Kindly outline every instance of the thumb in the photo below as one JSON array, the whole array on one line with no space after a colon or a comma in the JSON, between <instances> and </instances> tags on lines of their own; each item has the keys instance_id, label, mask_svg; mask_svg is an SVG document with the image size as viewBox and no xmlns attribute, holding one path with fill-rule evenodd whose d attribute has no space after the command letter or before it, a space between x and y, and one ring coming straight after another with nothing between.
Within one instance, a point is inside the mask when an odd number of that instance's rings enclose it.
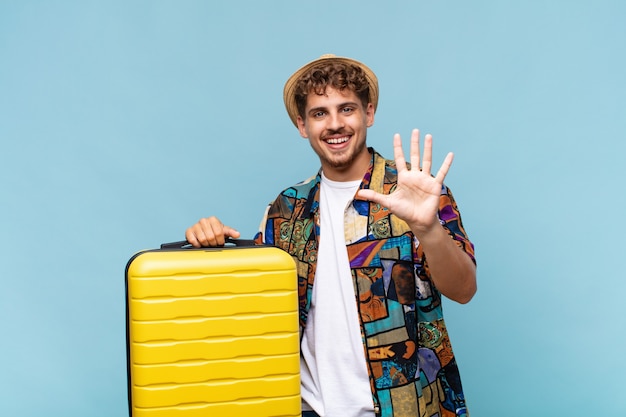
<instances>
[{"instance_id":1,"label":"thumb","mask_svg":"<svg viewBox=\"0 0 626 417\"><path fill-rule=\"evenodd\" d=\"M224 229L224 235L230 237L235 238L239 238L240 236L240 232L233 228L228 226L225 226Z\"/></svg>"},{"instance_id":2,"label":"thumb","mask_svg":"<svg viewBox=\"0 0 626 417\"><path fill-rule=\"evenodd\" d=\"M381 204L384 197L385 196L373 190L369 189L362 189L357 192L356 196L361 199L370 201Z\"/></svg>"}]
</instances>

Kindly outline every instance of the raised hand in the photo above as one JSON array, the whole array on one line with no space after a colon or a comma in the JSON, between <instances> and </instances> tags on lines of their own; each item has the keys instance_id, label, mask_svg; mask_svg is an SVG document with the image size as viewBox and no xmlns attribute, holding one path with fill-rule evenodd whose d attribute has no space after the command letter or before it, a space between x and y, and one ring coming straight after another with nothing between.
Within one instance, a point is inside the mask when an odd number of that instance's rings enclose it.
<instances>
[{"instance_id":1,"label":"raised hand","mask_svg":"<svg viewBox=\"0 0 626 417\"><path fill-rule=\"evenodd\" d=\"M394 149L394 158L397 166L398 176L397 188L390 195L384 195L371 190L359 190L357 197L378 203L386 207L394 214L406 222L414 233L419 236L430 231L439 224L437 217L440 195L444 180L452 163L453 153L448 153L435 176L431 175L432 161L432 136L428 133L424 139L423 156L420 162L420 134L418 129L414 129L411 134L410 153L410 169L407 164L402 147L402 142L399 134L395 134L393 139Z\"/></svg>"}]
</instances>

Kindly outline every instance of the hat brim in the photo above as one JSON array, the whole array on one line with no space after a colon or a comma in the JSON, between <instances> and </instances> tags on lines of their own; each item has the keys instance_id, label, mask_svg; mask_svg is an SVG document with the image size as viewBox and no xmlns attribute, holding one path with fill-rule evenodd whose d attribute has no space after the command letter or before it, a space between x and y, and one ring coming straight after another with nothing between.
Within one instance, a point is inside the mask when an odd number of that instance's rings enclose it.
<instances>
[{"instance_id":1,"label":"hat brim","mask_svg":"<svg viewBox=\"0 0 626 417\"><path fill-rule=\"evenodd\" d=\"M362 69L369 85L369 101L373 106L375 112L377 107L379 94L377 77L371 69L359 61L349 58L336 56L331 54L328 54L306 64L297 70L287 81L284 86L283 97L284 103L288 114L293 124L297 127L297 119L299 115L295 98L295 89L298 81L307 71L323 62L334 61L346 64L354 65Z\"/></svg>"}]
</instances>

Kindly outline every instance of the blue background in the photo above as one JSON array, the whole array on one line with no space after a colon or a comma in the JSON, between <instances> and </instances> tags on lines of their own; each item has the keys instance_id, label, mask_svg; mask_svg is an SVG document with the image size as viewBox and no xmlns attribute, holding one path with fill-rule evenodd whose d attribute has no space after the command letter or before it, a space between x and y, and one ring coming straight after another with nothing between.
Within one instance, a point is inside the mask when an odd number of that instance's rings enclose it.
<instances>
[{"instance_id":1,"label":"blue background","mask_svg":"<svg viewBox=\"0 0 626 417\"><path fill-rule=\"evenodd\" d=\"M252 237L265 206L282 188L317 172L318 160L288 119L282 103L282 84L297 67L327 52L365 61L380 77L380 106L368 140L377 150L391 157L393 132L408 138L413 126L434 134L436 160L453 150L457 156L446 181L458 201L468 233L476 244L479 267L479 293L465 307L446 301L446 317L460 365L470 411L476 416L625 415L626 323L624 255L626 91L626 3L619 1L315 1L0 1L0 176L1 180L0 253L0 416L114 417L127 415L125 350L124 273L126 262L136 251L183 238L185 227L212 213Z\"/></svg>"}]
</instances>

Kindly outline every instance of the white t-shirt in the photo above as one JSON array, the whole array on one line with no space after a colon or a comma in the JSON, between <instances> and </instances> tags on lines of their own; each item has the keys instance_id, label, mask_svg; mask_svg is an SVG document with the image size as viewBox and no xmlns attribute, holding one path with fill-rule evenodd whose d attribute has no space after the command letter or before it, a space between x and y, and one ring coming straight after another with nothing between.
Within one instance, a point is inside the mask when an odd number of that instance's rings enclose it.
<instances>
[{"instance_id":1,"label":"white t-shirt","mask_svg":"<svg viewBox=\"0 0 626 417\"><path fill-rule=\"evenodd\" d=\"M313 287L311 304L301 346L301 378L303 410L313 410L322 417L374 417L373 403L361 334L352 276L349 266L344 233L344 211L353 198L361 181L337 182L329 180L322 175L320 194L320 238L315 281Z\"/></svg>"}]
</instances>

